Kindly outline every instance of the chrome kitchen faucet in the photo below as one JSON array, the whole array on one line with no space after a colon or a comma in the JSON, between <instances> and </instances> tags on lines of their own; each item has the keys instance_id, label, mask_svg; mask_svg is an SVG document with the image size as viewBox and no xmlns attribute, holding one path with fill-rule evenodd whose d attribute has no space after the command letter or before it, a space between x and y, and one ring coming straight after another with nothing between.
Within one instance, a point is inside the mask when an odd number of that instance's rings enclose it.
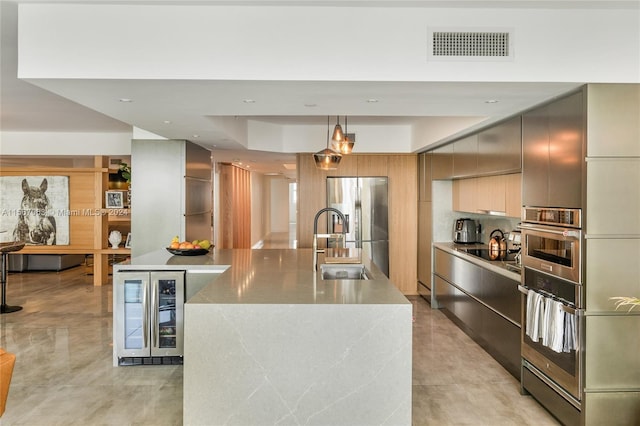
<instances>
[{"instance_id":1,"label":"chrome kitchen faucet","mask_svg":"<svg viewBox=\"0 0 640 426\"><path fill-rule=\"evenodd\" d=\"M314 271L317 271L317 259L319 253L325 253L325 249L318 249L318 238L331 239L329 238L340 239L342 242L343 249L345 245L346 234L346 230L344 226L342 233L337 233L317 234L317 228L318 220L321 214L328 211L331 211L337 214L342 221L343 224L346 224L346 219L342 212L335 208L327 207L322 209L317 212L314 219L313 242L313 258L314 262L313 267Z\"/></svg>"}]
</instances>

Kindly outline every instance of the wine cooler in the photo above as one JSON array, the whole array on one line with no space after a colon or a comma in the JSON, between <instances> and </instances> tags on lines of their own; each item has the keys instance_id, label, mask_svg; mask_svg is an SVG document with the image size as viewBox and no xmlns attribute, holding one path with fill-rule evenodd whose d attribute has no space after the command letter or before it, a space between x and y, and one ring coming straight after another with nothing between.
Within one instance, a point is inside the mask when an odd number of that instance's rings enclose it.
<instances>
[{"instance_id":1,"label":"wine cooler","mask_svg":"<svg viewBox=\"0 0 640 426\"><path fill-rule=\"evenodd\" d=\"M122 272L114 275L114 343L116 347L114 361L114 365L174 364L182 362L183 348L183 312L185 292L185 278L184 271L159 271L155 272Z\"/></svg>"}]
</instances>

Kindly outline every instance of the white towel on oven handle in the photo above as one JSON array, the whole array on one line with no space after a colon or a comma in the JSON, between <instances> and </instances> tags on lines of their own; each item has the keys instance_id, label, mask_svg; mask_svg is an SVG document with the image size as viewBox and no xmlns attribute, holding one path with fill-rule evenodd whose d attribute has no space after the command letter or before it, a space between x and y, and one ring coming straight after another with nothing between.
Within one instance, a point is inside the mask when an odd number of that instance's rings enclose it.
<instances>
[{"instance_id":1,"label":"white towel on oven handle","mask_svg":"<svg viewBox=\"0 0 640 426\"><path fill-rule=\"evenodd\" d=\"M563 352L565 335L565 312L563 308L563 304L560 302L555 300L551 300L550 303L551 312L548 318L550 318L548 327L548 347L554 351L559 353Z\"/></svg>"},{"instance_id":2,"label":"white towel on oven handle","mask_svg":"<svg viewBox=\"0 0 640 426\"><path fill-rule=\"evenodd\" d=\"M526 333L534 342L538 342L542 335L541 333L542 329L542 321L544 314L544 297L533 290L529 289L527 295L526 320Z\"/></svg>"},{"instance_id":3,"label":"white towel on oven handle","mask_svg":"<svg viewBox=\"0 0 640 426\"><path fill-rule=\"evenodd\" d=\"M563 352L570 352L577 349L577 339L576 318L576 314L565 312L564 342L563 345Z\"/></svg>"}]
</instances>

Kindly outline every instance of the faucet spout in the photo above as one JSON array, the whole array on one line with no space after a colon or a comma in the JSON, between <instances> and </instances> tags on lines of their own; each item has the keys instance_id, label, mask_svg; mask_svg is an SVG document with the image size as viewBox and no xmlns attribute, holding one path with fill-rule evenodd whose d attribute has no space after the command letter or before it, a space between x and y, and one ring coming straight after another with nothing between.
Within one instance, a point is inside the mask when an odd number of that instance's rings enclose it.
<instances>
[{"instance_id":1,"label":"faucet spout","mask_svg":"<svg viewBox=\"0 0 640 426\"><path fill-rule=\"evenodd\" d=\"M313 242L313 252L314 266L313 264L314 271L317 271L317 257L319 253L324 253L324 249L318 249L318 237L331 238L331 234L318 235L317 230L318 220L322 213L330 211L336 213L342 221L342 223L346 223L346 219L343 213L337 209L332 207L327 207L319 210L316 214L314 219ZM342 241L343 247L345 243L346 233L343 227L342 236Z\"/></svg>"},{"instance_id":2,"label":"faucet spout","mask_svg":"<svg viewBox=\"0 0 640 426\"><path fill-rule=\"evenodd\" d=\"M321 214L328 211L331 211L337 214L342 221L342 223L346 223L346 219L342 212L335 208L330 207L326 207L318 211L315 216L314 221L314 235L318 234L317 233L317 228L318 220Z\"/></svg>"}]
</instances>

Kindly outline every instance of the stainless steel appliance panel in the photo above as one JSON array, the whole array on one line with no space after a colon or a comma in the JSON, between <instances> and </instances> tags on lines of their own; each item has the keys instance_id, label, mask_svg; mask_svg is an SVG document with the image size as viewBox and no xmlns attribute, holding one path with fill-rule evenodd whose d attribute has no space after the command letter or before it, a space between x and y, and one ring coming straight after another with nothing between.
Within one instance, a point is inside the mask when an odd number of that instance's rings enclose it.
<instances>
[{"instance_id":1,"label":"stainless steel appliance panel","mask_svg":"<svg viewBox=\"0 0 640 426\"><path fill-rule=\"evenodd\" d=\"M500 172L500 173L517 172L521 172L522 142L522 133L521 116L519 115L480 132L478 136L478 166L477 171L479 175Z\"/></svg>"},{"instance_id":2,"label":"stainless steel appliance panel","mask_svg":"<svg viewBox=\"0 0 640 426\"><path fill-rule=\"evenodd\" d=\"M541 107L523 114L522 119L523 152L522 175L523 184L522 200L524 205L537 206L547 206L548 202L549 182L548 178L549 172L549 149L548 116L547 107Z\"/></svg>"},{"instance_id":3,"label":"stainless steel appliance panel","mask_svg":"<svg viewBox=\"0 0 640 426\"><path fill-rule=\"evenodd\" d=\"M638 410L640 406L640 391L620 391L616 392L611 392L585 393L585 407L589 408L584 410L584 425L637 425L640 417Z\"/></svg>"},{"instance_id":4,"label":"stainless steel appliance panel","mask_svg":"<svg viewBox=\"0 0 640 426\"><path fill-rule=\"evenodd\" d=\"M431 234L432 204L431 202L418 202L418 263L417 267L418 275L418 281L429 286L431 281L431 262L432 238Z\"/></svg>"},{"instance_id":5,"label":"stainless steel appliance panel","mask_svg":"<svg viewBox=\"0 0 640 426\"><path fill-rule=\"evenodd\" d=\"M587 184L587 195L590 208L586 228L589 234L632 236L636 237L640 236L640 187L640 158L594 159L590 158L587 164L588 173Z\"/></svg>"},{"instance_id":6,"label":"stainless steel appliance panel","mask_svg":"<svg viewBox=\"0 0 640 426\"><path fill-rule=\"evenodd\" d=\"M519 328L521 319L520 294L517 287L518 282L483 268L482 271L482 291L480 300L502 315L510 320L518 326L518 334L521 332Z\"/></svg>"},{"instance_id":7,"label":"stainless steel appliance panel","mask_svg":"<svg viewBox=\"0 0 640 426\"><path fill-rule=\"evenodd\" d=\"M640 238L619 239L615 238L595 238L586 240L586 257L585 262L588 266L585 278L585 282L595 285L585 285L586 301L586 309L590 312L611 313L613 306L611 297L637 294L640 274Z\"/></svg>"},{"instance_id":8,"label":"stainless steel appliance panel","mask_svg":"<svg viewBox=\"0 0 640 426\"><path fill-rule=\"evenodd\" d=\"M362 248L384 274L389 276L388 241L388 177L327 177L327 205L341 211L347 218L346 246ZM331 214L327 216L329 231L334 232L340 232L344 224L338 224L336 215Z\"/></svg>"},{"instance_id":9,"label":"stainless steel appliance panel","mask_svg":"<svg viewBox=\"0 0 640 426\"><path fill-rule=\"evenodd\" d=\"M628 315L617 315L613 316L595 315L586 317L586 352L589 356L588 369L585 379L585 391L594 390L608 392L623 389L636 389L640 374L640 331L640 315L632 312ZM620 350L621 342L627 347L634 349Z\"/></svg>"},{"instance_id":10,"label":"stainless steel appliance panel","mask_svg":"<svg viewBox=\"0 0 640 426\"><path fill-rule=\"evenodd\" d=\"M135 357L183 356L184 288L184 272L166 272L120 272L114 278L114 314L114 339L116 347L116 354L117 358Z\"/></svg>"},{"instance_id":11,"label":"stainless steel appliance panel","mask_svg":"<svg viewBox=\"0 0 640 426\"><path fill-rule=\"evenodd\" d=\"M580 409L570 403L570 396L564 395L564 391L539 372L535 368L525 361L523 361L521 384L522 388L528 392L565 425L579 425L581 416Z\"/></svg>"},{"instance_id":12,"label":"stainless steel appliance panel","mask_svg":"<svg viewBox=\"0 0 640 426\"><path fill-rule=\"evenodd\" d=\"M549 382L554 383L568 395L570 395L574 405L578 406L582 396L582 371L584 332L584 311L571 301L580 302L580 286L559 278L526 268L523 272L523 279L524 287L519 288L523 294L521 322L522 326L521 340L522 344L522 358L538 369L545 376ZM528 293L532 290L547 298L561 301L563 305L563 310L574 317L576 342L575 347L567 351L556 352L549 347L543 344L542 339L534 342L527 333L527 313Z\"/></svg>"},{"instance_id":13,"label":"stainless steel appliance panel","mask_svg":"<svg viewBox=\"0 0 640 426\"><path fill-rule=\"evenodd\" d=\"M585 110L582 92L578 92L527 112L522 115L523 157L522 169L523 175L523 205L574 208L583 208L583 176L585 152Z\"/></svg>"},{"instance_id":14,"label":"stainless steel appliance panel","mask_svg":"<svg viewBox=\"0 0 640 426\"><path fill-rule=\"evenodd\" d=\"M584 160L586 155L584 139L585 129L585 110L582 91L549 104L549 201L547 205L574 208L582 208L582 187Z\"/></svg>"},{"instance_id":15,"label":"stainless steel appliance panel","mask_svg":"<svg viewBox=\"0 0 640 426\"><path fill-rule=\"evenodd\" d=\"M524 266L551 274L578 283L582 283L582 231L578 229L555 227L535 224L521 223L522 245L522 262Z\"/></svg>"},{"instance_id":16,"label":"stainless steel appliance panel","mask_svg":"<svg viewBox=\"0 0 640 426\"><path fill-rule=\"evenodd\" d=\"M453 177L468 177L477 175L478 142L478 134L474 134L453 142Z\"/></svg>"}]
</instances>

